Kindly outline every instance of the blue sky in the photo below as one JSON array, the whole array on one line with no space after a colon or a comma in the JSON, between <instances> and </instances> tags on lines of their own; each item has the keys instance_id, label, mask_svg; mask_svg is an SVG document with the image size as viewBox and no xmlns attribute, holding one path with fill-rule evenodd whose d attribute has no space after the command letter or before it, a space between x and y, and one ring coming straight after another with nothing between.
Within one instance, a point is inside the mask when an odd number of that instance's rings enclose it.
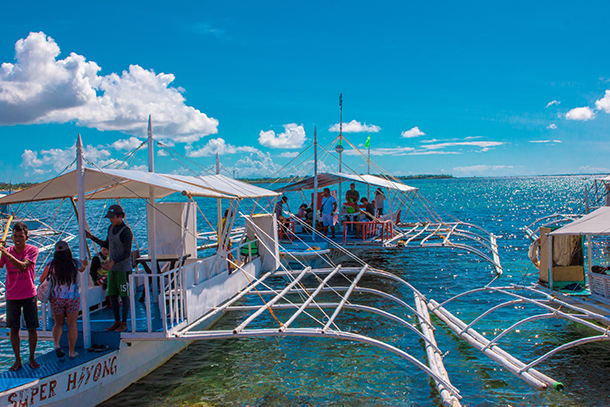
<instances>
[{"instance_id":1,"label":"blue sky","mask_svg":"<svg viewBox=\"0 0 610 407\"><path fill-rule=\"evenodd\" d=\"M1 180L41 180L52 176L71 162L77 133L82 134L88 159L100 165L120 157L144 139L148 114L152 114L155 135L164 143L203 166L211 167L218 151L224 168L245 177L271 175L312 142L315 125L322 145L332 142L339 119L338 94L343 93L344 135L358 146L371 134L371 157L387 171L398 175L442 173L458 176L496 176L610 172L610 91L610 54L606 48L609 2L340 2L257 2L211 1L69 3L32 1L5 3L0 21L0 135L6 150L0 158ZM168 156L157 155L156 171L178 171L178 164ZM365 172L360 160L346 150L345 165ZM146 154L138 154L132 166L145 166ZM325 169L337 170L336 160L327 160Z\"/></svg>"}]
</instances>

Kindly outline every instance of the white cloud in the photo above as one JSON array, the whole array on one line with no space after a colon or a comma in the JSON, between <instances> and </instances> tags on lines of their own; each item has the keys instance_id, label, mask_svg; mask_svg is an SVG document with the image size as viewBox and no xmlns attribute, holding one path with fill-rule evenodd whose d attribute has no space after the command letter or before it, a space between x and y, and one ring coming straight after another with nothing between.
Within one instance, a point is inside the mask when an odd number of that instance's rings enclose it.
<instances>
[{"instance_id":1,"label":"white cloud","mask_svg":"<svg viewBox=\"0 0 610 407\"><path fill-rule=\"evenodd\" d=\"M142 140L140 140L136 137L131 137L128 139L120 139L111 144L111 148L112 147L117 150L132 150L140 146L142 142Z\"/></svg>"},{"instance_id":2,"label":"white cloud","mask_svg":"<svg viewBox=\"0 0 610 407\"><path fill-rule=\"evenodd\" d=\"M270 176L282 167L274 163L269 153L264 153L259 151L248 156L241 157L236 163L234 169L239 171L240 177L253 177Z\"/></svg>"},{"instance_id":3,"label":"white cloud","mask_svg":"<svg viewBox=\"0 0 610 407\"><path fill-rule=\"evenodd\" d=\"M550 102L546 105L546 109L547 108L553 105L558 105L562 102L555 100L554 100Z\"/></svg>"},{"instance_id":4,"label":"white cloud","mask_svg":"<svg viewBox=\"0 0 610 407\"><path fill-rule=\"evenodd\" d=\"M220 138L210 139L201 149L193 149L193 147L189 145L185 147L187 157L201 157L212 156L216 154L222 155L233 154L241 152L255 153L259 151L258 149L248 146L235 146L226 143L224 139Z\"/></svg>"},{"instance_id":5,"label":"white cloud","mask_svg":"<svg viewBox=\"0 0 610 407\"><path fill-rule=\"evenodd\" d=\"M406 131L401 132L401 137L404 138L411 138L418 137L426 134L420 130L417 126L416 126L411 129Z\"/></svg>"},{"instance_id":6,"label":"white cloud","mask_svg":"<svg viewBox=\"0 0 610 407\"><path fill-rule=\"evenodd\" d=\"M582 166L578 168L581 173L601 173L606 174L610 173L610 169L603 167Z\"/></svg>"},{"instance_id":7,"label":"white cloud","mask_svg":"<svg viewBox=\"0 0 610 407\"><path fill-rule=\"evenodd\" d=\"M306 140L307 140L303 126L292 123L283 125L285 132L276 136L275 132L272 130L266 132L261 130L260 132L258 141L263 146L271 148L280 148L285 149L302 148Z\"/></svg>"},{"instance_id":8,"label":"white cloud","mask_svg":"<svg viewBox=\"0 0 610 407\"><path fill-rule=\"evenodd\" d=\"M606 90L605 95L602 99L596 101L595 105L598 110L602 110L606 112L606 113L610 113L610 90Z\"/></svg>"},{"instance_id":9,"label":"white cloud","mask_svg":"<svg viewBox=\"0 0 610 407\"><path fill-rule=\"evenodd\" d=\"M579 108L575 108L567 112L565 116L568 120L586 121L594 118L594 112L591 108L587 107L581 107Z\"/></svg>"},{"instance_id":10,"label":"white cloud","mask_svg":"<svg viewBox=\"0 0 610 407\"><path fill-rule=\"evenodd\" d=\"M76 158L76 147L74 145L65 149L58 149L42 150L38 152L26 149L22 155L22 167L44 170L42 167L47 166L52 166L55 172L59 172L68 166ZM111 153L106 149L102 147L97 147L86 145L83 153L85 158L90 161L102 166L108 164L113 160L109 160Z\"/></svg>"},{"instance_id":11,"label":"white cloud","mask_svg":"<svg viewBox=\"0 0 610 407\"><path fill-rule=\"evenodd\" d=\"M556 124L550 124L550 125L546 127L549 129L557 129L557 128Z\"/></svg>"},{"instance_id":12,"label":"white cloud","mask_svg":"<svg viewBox=\"0 0 610 407\"><path fill-rule=\"evenodd\" d=\"M299 152L295 152L297 151L293 152L284 152L280 154L279 153L279 157L288 158L293 158L298 156L299 154Z\"/></svg>"},{"instance_id":13,"label":"white cloud","mask_svg":"<svg viewBox=\"0 0 610 407\"><path fill-rule=\"evenodd\" d=\"M351 122L343 124L342 129L342 133L358 133L365 132L376 133L381 130L380 126L363 124L353 119ZM339 132L340 128L340 124L336 124L332 125L329 129L330 132Z\"/></svg>"},{"instance_id":14,"label":"white cloud","mask_svg":"<svg viewBox=\"0 0 610 407\"><path fill-rule=\"evenodd\" d=\"M472 166L454 167L453 172L457 174L462 176L483 175L488 175L491 173L497 173L495 174L506 172L506 170L511 170L515 167L508 165L496 165L492 166L488 165L474 165Z\"/></svg>"},{"instance_id":15,"label":"white cloud","mask_svg":"<svg viewBox=\"0 0 610 407\"><path fill-rule=\"evenodd\" d=\"M533 143L562 143L562 141L560 140L531 140L528 142Z\"/></svg>"},{"instance_id":16,"label":"white cloud","mask_svg":"<svg viewBox=\"0 0 610 407\"><path fill-rule=\"evenodd\" d=\"M374 148L370 149L370 154L373 156L384 156L388 155L391 156L395 156L406 155L406 154L414 151L415 149L411 147L398 147L394 148ZM361 155L355 150L352 149L348 150L344 150L343 154L352 156Z\"/></svg>"},{"instance_id":17,"label":"white cloud","mask_svg":"<svg viewBox=\"0 0 610 407\"><path fill-rule=\"evenodd\" d=\"M168 86L175 80L172 74L156 74L137 65L132 65L120 74L112 73L105 76L97 76L101 68L93 61L87 62L85 57L72 52L66 59L56 60L61 50L53 39L40 32L29 34L28 38L17 41L15 48L16 63L3 63L0 68L0 125L43 123L62 123L74 121L79 125L100 130L115 130L130 134L144 136L146 132L146 123L149 113L153 116L155 134L159 138L168 138L178 142L192 143L205 136L217 133L218 121L186 104L181 89Z\"/></svg>"},{"instance_id":18,"label":"white cloud","mask_svg":"<svg viewBox=\"0 0 610 407\"><path fill-rule=\"evenodd\" d=\"M471 146L483 148L482 149L483 152L488 151L492 147L500 146L505 144L504 142L482 141L470 141L466 142L448 142L435 144L431 144L423 145L422 148L432 150L443 149L443 148L459 146Z\"/></svg>"}]
</instances>

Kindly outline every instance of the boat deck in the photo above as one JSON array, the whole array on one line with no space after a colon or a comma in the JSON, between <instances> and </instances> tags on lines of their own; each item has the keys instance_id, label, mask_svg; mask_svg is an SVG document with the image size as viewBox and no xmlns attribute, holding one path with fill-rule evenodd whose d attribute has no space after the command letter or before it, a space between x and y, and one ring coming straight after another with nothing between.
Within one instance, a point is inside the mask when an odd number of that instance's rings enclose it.
<instances>
[{"instance_id":1,"label":"boat deck","mask_svg":"<svg viewBox=\"0 0 610 407\"><path fill-rule=\"evenodd\" d=\"M108 306L90 313L91 339L92 349L88 350L83 347L82 320L80 316L77 323L79 332L75 351L80 355L75 358L69 360L68 355L67 325L65 325L60 344L67 355L59 359L53 349L37 358L40 368L33 369L28 365L27 350L22 346L22 368L16 371L5 371L0 374L0 392L4 391L54 375L91 361L118 349L122 334L118 332L108 332L104 330L114 323L113 311ZM143 331L147 330L145 304L136 300L135 304L136 316L136 330ZM40 340L52 340L50 331L55 324L52 316L46 317L47 331L38 330ZM162 331L162 324L157 306L151 307L153 324L152 326L153 332ZM22 329L21 334L22 339L27 339L27 330ZM128 333L132 328L132 323L129 316L128 323ZM105 345L108 349L94 349L100 345ZM6 337L9 330L5 328ZM136 298L140 298L140 292Z\"/></svg>"},{"instance_id":2,"label":"boat deck","mask_svg":"<svg viewBox=\"0 0 610 407\"><path fill-rule=\"evenodd\" d=\"M100 351L88 351L82 348L75 349L80 354L75 358L69 359L67 355L60 359L55 355L54 349L37 358L40 368L33 369L29 366L27 359L23 359L23 364L22 368L16 371L7 371L0 374L0 393L48 377L105 356L109 353L115 351L117 347L111 347L106 350Z\"/></svg>"}]
</instances>

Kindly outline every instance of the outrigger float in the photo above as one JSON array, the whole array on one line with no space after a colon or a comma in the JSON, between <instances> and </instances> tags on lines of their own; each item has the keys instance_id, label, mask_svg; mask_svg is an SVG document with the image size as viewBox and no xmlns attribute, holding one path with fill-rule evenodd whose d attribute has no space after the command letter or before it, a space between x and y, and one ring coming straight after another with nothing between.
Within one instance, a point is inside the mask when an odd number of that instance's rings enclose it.
<instances>
[{"instance_id":1,"label":"outrigger float","mask_svg":"<svg viewBox=\"0 0 610 407\"><path fill-rule=\"evenodd\" d=\"M194 340L278 336L298 336L332 338L372 345L397 355L411 363L433 379L444 404L448 406L459 406L461 397L443 366L443 353L436 342L424 295L407 282L390 273L375 269L360 260L358 268L338 265L324 268L303 267L297 270L282 265L279 252L278 225L274 214L241 213L241 202L246 199L277 198L277 192L255 187L217 174L208 176L182 176L154 173L152 127L149 119L149 172L111 169L86 168L81 137L77 142L77 169L50 180L0 199L0 204L67 199L77 200L79 253L88 253L85 235L87 222L85 202L102 199L142 199L146 202L148 255L138 257L135 263L149 266L150 274L138 269L129 277L131 318L126 332L104 332L111 321L110 311L101 306L105 294L101 287L93 286L88 273L82 273L80 283L82 311L78 321L79 335L77 359L58 359L52 350L39 358L40 369L23 366L19 371L0 373L0 406L65 405L94 406L118 393L162 364ZM347 312L370 313L402 326L424 345L427 356L427 365L407 352L403 345L384 341L359 333L357 328L346 326L344 318ZM222 199L229 202L227 216L218 224L216 252L205 258L197 258L197 204L194 198L208 198L217 201L220 221ZM369 279L386 281L413 295L413 305L389 293L366 286ZM250 313L233 330L214 330L213 323L228 312ZM46 304L41 304L42 327L38 336L40 340L51 340L52 321ZM156 202L162 198L178 192L188 198L188 202ZM237 216L244 223L242 239L231 239ZM383 299L385 306L371 306L367 299ZM135 299L140 289L145 294L143 303ZM497 271L500 262L491 261Z\"/></svg>"},{"instance_id":2,"label":"outrigger float","mask_svg":"<svg viewBox=\"0 0 610 407\"><path fill-rule=\"evenodd\" d=\"M581 345L610 341L610 283L609 260L606 253L610 235L610 207L602 206L588 214L556 214L544 217L523 228L527 236L531 238L530 258L538 269L535 282L504 285L494 284L495 280L485 286L464 292L441 302L430 300L427 305L430 310L461 338L490 358L535 388L542 390L549 388L560 390L564 388L562 383L537 370L540 365L562 352ZM519 360L503 347L503 341L529 328L532 323L559 320L580 325L579 337L560 344L537 344L536 357L528 361ZM473 315L465 322L447 308L456 306L458 311L464 314L464 308L457 305L466 301L471 302L474 296L478 301L489 301L490 307L478 315ZM475 328L493 320L494 336L485 336ZM507 308L521 317L509 323L499 315Z\"/></svg>"}]
</instances>

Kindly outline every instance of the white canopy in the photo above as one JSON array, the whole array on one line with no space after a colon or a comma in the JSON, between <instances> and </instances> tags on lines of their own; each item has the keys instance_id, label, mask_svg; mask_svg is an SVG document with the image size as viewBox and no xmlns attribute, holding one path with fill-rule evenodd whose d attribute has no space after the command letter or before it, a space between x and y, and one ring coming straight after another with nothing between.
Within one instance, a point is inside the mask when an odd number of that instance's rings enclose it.
<instances>
[{"instance_id":1,"label":"white canopy","mask_svg":"<svg viewBox=\"0 0 610 407\"><path fill-rule=\"evenodd\" d=\"M252 185L241 181L236 180L220 174L201 176L189 176L168 174L167 177L183 182L196 185L202 188L214 191L222 191L223 193L233 195L241 199L265 197L273 197L279 195L279 193ZM191 191L192 196L199 196L194 193Z\"/></svg>"},{"instance_id":2,"label":"white canopy","mask_svg":"<svg viewBox=\"0 0 610 407\"><path fill-rule=\"evenodd\" d=\"M318 175L318 187L323 188L343 182L350 181L371 185L377 187L387 188L405 192L416 190L418 189L402 183L388 180L383 178L371 175L360 175L340 173L322 173ZM276 189L277 192L295 191L302 190L310 190L314 188L314 177L310 177L298 182Z\"/></svg>"},{"instance_id":3,"label":"white canopy","mask_svg":"<svg viewBox=\"0 0 610 407\"><path fill-rule=\"evenodd\" d=\"M189 183L176 178L181 176L130 170L93 169L85 168L85 189L86 199L104 199L149 198L149 186L155 186L155 198L162 198L175 192L181 192L187 195L203 197L236 199L244 196L237 193L240 188L244 191L250 191L251 197L268 196L276 196L275 192L261 188L255 187L239 181L227 178L228 181L221 182L219 176L211 176L216 182L202 182L198 177L192 177ZM13 204L25 202L70 198L77 197L77 189L76 170L55 178L0 198L0 204ZM256 194L258 190L260 194Z\"/></svg>"},{"instance_id":4,"label":"white canopy","mask_svg":"<svg viewBox=\"0 0 610 407\"><path fill-rule=\"evenodd\" d=\"M550 233L552 235L610 235L610 207L601 207L593 212L561 228Z\"/></svg>"}]
</instances>

